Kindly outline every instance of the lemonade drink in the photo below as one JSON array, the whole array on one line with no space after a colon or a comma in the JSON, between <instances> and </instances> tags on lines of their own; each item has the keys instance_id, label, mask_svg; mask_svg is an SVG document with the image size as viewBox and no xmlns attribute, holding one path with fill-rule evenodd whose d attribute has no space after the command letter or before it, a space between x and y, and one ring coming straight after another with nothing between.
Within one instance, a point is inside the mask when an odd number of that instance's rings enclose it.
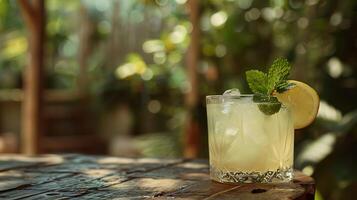
<instances>
[{"instance_id":1,"label":"lemonade drink","mask_svg":"<svg viewBox=\"0 0 357 200\"><path fill-rule=\"evenodd\" d=\"M212 96L207 96L207 109L209 144L210 170L212 179L219 182L233 183L254 182L284 182L291 181L293 176L293 158L294 136L294 124L291 112L289 108L283 105L280 108L278 112L268 115L262 112L261 108L265 106L274 106L273 103L261 103L253 102L253 95L214 95Z\"/></svg>"}]
</instances>

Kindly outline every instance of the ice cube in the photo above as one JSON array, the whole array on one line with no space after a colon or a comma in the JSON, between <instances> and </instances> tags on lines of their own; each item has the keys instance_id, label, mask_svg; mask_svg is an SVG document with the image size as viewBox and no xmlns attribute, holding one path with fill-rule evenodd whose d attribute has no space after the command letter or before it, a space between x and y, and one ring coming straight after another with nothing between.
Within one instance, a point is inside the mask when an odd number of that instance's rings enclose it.
<instances>
[{"instance_id":1,"label":"ice cube","mask_svg":"<svg viewBox=\"0 0 357 200\"><path fill-rule=\"evenodd\" d=\"M239 130L238 128L234 127L233 128L231 127L230 127L225 130L225 135L230 136L234 136L238 134Z\"/></svg>"},{"instance_id":2,"label":"ice cube","mask_svg":"<svg viewBox=\"0 0 357 200\"><path fill-rule=\"evenodd\" d=\"M223 102L222 105L223 108L222 111L223 114L229 114L231 112L233 104L233 102Z\"/></svg>"},{"instance_id":3,"label":"ice cube","mask_svg":"<svg viewBox=\"0 0 357 200\"><path fill-rule=\"evenodd\" d=\"M233 89L226 90L223 94L225 96L240 96L241 93L240 93L239 89L235 88L231 88Z\"/></svg>"},{"instance_id":4,"label":"ice cube","mask_svg":"<svg viewBox=\"0 0 357 200\"><path fill-rule=\"evenodd\" d=\"M223 98L223 107L222 111L224 114L228 114L230 111L233 104L233 103L232 99L227 98ZM231 88L233 89L226 90L223 94L223 96L240 96L240 92L239 89L235 88Z\"/></svg>"}]
</instances>

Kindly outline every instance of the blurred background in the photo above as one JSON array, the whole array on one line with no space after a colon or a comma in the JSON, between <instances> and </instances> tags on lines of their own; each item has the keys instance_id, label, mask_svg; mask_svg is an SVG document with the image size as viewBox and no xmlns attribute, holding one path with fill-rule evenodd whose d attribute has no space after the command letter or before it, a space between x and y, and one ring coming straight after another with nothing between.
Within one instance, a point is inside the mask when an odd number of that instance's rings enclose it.
<instances>
[{"instance_id":1,"label":"blurred background","mask_svg":"<svg viewBox=\"0 0 357 200\"><path fill-rule=\"evenodd\" d=\"M205 95L220 94L228 88L238 88L244 93L250 93L245 80L244 71L254 68L264 69L277 57L286 57L294 65L290 77L307 83L317 90L322 100L317 120L309 127L296 131L295 167L317 180L317 199L352 199L357 186L357 66L357 0L336 1L332 0L209 0L205 1L185 0L109 0L105 1L81 0L64 1L56 0L13 1L0 0L0 152L5 153L19 152L28 154L45 153L64 153L73 152L136 157L208 157Z\"/></svg>"}]
</instances>

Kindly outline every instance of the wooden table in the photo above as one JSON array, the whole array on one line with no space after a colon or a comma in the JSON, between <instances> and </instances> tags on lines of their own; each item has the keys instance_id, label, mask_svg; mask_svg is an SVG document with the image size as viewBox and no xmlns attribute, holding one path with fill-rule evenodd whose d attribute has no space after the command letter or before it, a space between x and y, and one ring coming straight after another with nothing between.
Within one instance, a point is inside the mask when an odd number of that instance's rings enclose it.
<instances>
[{"instance_id":1,"label":"wooden table","mask_svg":"<svg viewBox=\"0 0 357 200\"><path fill-rule=\"evenodd\" d=\"M64 155L45 155L34 157L30 157L18 155L0 155L0 199L93 199L143 199L147 198L164 199L264 199L272 200L277 199L314 199L314 180L297 171L294 183L278 184L252 184L232 185L222 184L210 181L207 160L161 159L154 159L146 158L136 159L101 156L91 156L72 154Z\"/></svg>"}]
</instances>

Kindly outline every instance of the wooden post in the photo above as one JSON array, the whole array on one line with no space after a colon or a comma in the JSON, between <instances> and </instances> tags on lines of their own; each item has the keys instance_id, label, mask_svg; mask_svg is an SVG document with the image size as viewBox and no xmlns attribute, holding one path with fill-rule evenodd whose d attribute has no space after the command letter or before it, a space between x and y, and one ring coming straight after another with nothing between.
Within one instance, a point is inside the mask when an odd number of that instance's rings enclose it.
<instances>
[{"instance_id":1,"label":"wooden post","mask_svg":"<svg viewBox=\"0 0 357 200\"><path fill-rule=\"evenodd\" d=\"M43 67L45 28L45 13L44 0L18 0L23 17L29 33L28 40L29 46L28 61L24 71L23 81L24 97L22 107L22 120L21 143L21 152L27 154L36 154L40 152L40 137L42 133L41 118L42 120L43 72Z\"/></svg>"},{"instance_id":2,"label":"wooden post","mask_svg":"<svg viewBox=\"0 0 357 200\"><path fill-rule=\"evenodd\" d=\"M200 13L198 0L189 0L187 5L188 7L190 21L192 25L192 30L190 40L190 44L188 50L186 59L187 75L189 81L190 87L189 91L185 97L185 101L186 107L189 112L186 119L185 132L185 143L184 156L190 158L198 156L199 144L200 144L199 127L197 121L194 119L193 114L197 106L198 100L198 89L197 72L197 68L199 60L199 55L200 51L199 46L200 29L199 24L199 17Z\"/></svg>"},{"instance_id":3,"label":"wooden post","mask_svg":"<svg viewBox=\"0 0 357 200\"><path fill-rule=\"evenodd\" d=\"M120 62L123 58L122 53L120 47L121 47L120 38L119 39L120 33L120 6L119 1L114 1L112 7L111 25L111 29L110 34L108 38L107 45L108 49L107 49L105 65L104 66L108 69L112 69L120 63Z\"/></svg>"},{"instance_id":4,"label":"wooden post","mask_svg":"<svg viewBox=\"0 0 357 200\"><path fill-rule=\"evenodd\" d=\"M80 40L79 44L78 57L79 70L78 81L78 92L80 96L84 101L87 99L88 95L88 77L87 68L88 64L87 62L92 50L92 37L95 31L95 28L93 23L90 18L87 8L86 9L84 5L81 5L80 10L80 19L81 25L79 29L79 36Z\"/></svg>"}]
</instances>

